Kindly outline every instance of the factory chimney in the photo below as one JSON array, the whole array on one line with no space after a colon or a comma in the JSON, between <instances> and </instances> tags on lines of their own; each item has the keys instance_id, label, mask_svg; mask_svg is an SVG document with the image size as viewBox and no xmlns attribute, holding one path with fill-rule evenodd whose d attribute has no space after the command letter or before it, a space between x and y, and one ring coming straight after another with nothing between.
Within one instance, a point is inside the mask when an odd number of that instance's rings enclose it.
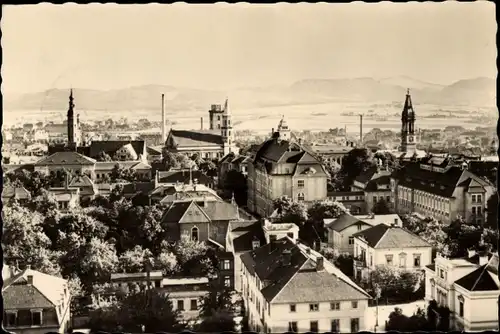
<instances>
[{"instance_id":1,"label":"factory chimney","mask_svg":"<svg viewBox=\"0 0 500 334\"><path fill-rule=\"evenodd\" d=\"M360 116L360 146L362 145L363 141L363 116L362 114L358 115Z\"/></svg>"},{"instance_id":2,"label":"factory chimney","mask_svg":"<svg viewBox=\"0 0 500 334\"><path fill-rule=\"evenodd\" d=\"M200 118L201 123L200 127L201 125L201 130L203 130L203 117Z\"/></svg>"},{"instance_id":3,"label":"factory chimney","mask_svg":"<svg viewBox=\"0 0 500 334\"><path fill-rule=\"evenodd\" d=\"M165 114L165 107L164 94L162 94L162 120L161 129L162 141L162 145L164 145L166 140L166 136L165 121L166 123Z\"/></svg>"}]
</instances>

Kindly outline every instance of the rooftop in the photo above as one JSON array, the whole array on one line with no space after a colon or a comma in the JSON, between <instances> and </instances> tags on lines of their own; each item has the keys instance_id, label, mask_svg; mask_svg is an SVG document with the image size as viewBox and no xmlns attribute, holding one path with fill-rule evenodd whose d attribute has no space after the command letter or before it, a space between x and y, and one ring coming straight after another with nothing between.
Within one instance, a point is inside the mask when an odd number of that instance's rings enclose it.
<instances>
[{"instance_id":1,"label":"rooftop","mask_svg":"<svg viewBox=\"0 0 500 334\"><path fill-rule=\"evenodd\" d=\"M431 245L418 236L398 226L389 226L383 223L354 234L353 237L358 238L365 241L370 247L378 249L397 248L426 247L431 247Z\"/></svg>"}]
</instances>

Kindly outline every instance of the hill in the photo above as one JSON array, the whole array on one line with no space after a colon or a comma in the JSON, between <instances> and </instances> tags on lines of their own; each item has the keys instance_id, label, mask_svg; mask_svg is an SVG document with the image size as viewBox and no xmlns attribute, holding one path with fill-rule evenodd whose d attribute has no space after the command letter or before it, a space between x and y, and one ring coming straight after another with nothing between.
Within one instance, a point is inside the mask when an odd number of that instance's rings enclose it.
<instances>
[{"instance_id":1,"label":"hill","mask_svg":"<svg viewBox=\"0 0 500 334\"><path fill-rule=\"evenodd\" d=\"M165 93L167 108L171 111L203 112L213 103L223 103L225 97L229 95L233 110L269 106L325 103L342 101L343 102L402 102L408 87L411 90L415 103L424 103L440 105L450 105L455 104L491 107L496 105L496 83L494 79L480 78L461 80L450 85L444 86L428 83L403 76L390 78L377 79L371 78L339 79L307 79L298 81L288 86L256 87L241 88L230 91L217 91L159 85L145 85L105 91L86 89L74 89L75 103L78 109L83 110L131 111L138 110L159 110L161 106L161 94ZM4 105L7 112L18 110L67 110L69 89L52 89L44 92L23 95L16 97L5 97Z\"/></svg>"}]
</instances>

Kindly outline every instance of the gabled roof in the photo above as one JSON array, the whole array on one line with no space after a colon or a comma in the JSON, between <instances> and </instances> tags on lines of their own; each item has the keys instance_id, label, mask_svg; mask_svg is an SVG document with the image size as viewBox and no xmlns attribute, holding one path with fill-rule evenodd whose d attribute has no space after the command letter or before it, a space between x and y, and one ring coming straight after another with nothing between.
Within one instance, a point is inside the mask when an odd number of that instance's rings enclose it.
<instances>
[{"instance_id":1,"label":"gabled roof","mask_svg":"<svg viewBox=\"0 0 500 334\"><path fill-rule=\"evenodd\" d=\"M185 201L187 202L176 202L172 204L164 215L162 219L162 223L178 223L184 215L190 206L191 206L192 202L191 202Z\"/></svg>"},{"instance_id":2,"label":"gabled roof","mask_svg":"<svg viewBox=\"0 0 500 334\"><path fill-rule=\"evenodd\" d=\"M92 141L89 147L89 155L93 158L97 158L102 151L111 156L112 156L120 149L125 146L132 148L137 156L141 155L145 150L146 145L144 140L136 140L132 141L124 140L116 140L114 141L109 140L105 141Z\"/></svg>"},{"instance_id":3,"label":"gabled roof","mask_svg":"<svg viewBox=\"0 0 500 334\"><path fill-rule=\"evenodd\" d=\"M178 148L189 147L214 146L219 147L223 144L223 142L220 130L175 130L171 129L170 131L169 138L173 143L174 146Z\"/></svg>"},{"instance_id":4,"label":"gabled roof","mask_svg":"<svg viewBox=\"0 0 500 334\"><path fill-rule=\"evenodd\" d=\"M95 165L95 169L99 171L111 171L117 164L120 168L137 170L140 169L151 169L150 165L141 161L123 161L103 162L97 161Z\"/></svg>"},{"instance_id":5,"label":"gabled roof","mask_svg":"<svg viewBox=\"0 0 500 334\"><path fill-rule=\"evenodd\" d=\"M9 284L3 287L2 292L5 309L38 308L49 308L60 305L64 291L67 286L67 282L61 278L45 274L30 269L26 269L11 279ZM29 286L27 279L29 275L33 276L33 284Z\"/></svg>"},{"instance_id":6,"label":"gabled roof","mask_svg":"<svg viewBox=\"0 0 500 334\"><path fill-rule=\"evenodd\" d=\"M2 192L2 198L11 199L18 199L16 200L23 199L29 199L32 197L31 196L30 192L23 187L22 186L20 187L4 186Z\"/></svg>"},{"instance_id":7,"label":"gabled roof","mask_svg":"<svg viewBox=\"0 0 500 334\"><path fill-rule=\"evenodd\" d=\"M353 237L357 238L364 239L369 246L376 249L399 248L424 247L430 247L432 246L418 236L400 227L394 226L389 226L385 224L379 224L360 232L354 234Z\"/></svg>"},{"instance_id":8,"label":"gabled roof","mask_svg":"<svg viewBox=\"0 0 500 334\"><path fill-rule=\"evenodd\" d=\"M77 175L79 176L75 176L71 181L70 180L69 187L79 187L77 188L86 187L93 187L94 185L93 181L86 175Z\"/></svg>"},{"instance_id":9,"label":"gabled roof","mask_svg":"<svg viewBox=\"0 0 500 334\"><path fill-rule=\"evenodd\" d=\"M152 182L131 182L133 183L129 183L123 184L123 193L126 194L135 194L139 193L148 194L153 188L154 190L154 183Z\"/></svg>"},{"instance_id":10,"label":"gabled roof","mask_svg":"<svg viewBox=\"0 0 500 334\"><path fill-rule=\"evenodd\" d=\"M301 249L301 245L295 244L290 238L286 237L276 241L272 244L267 244L255 250L243 253L240 257L248 271L257 275L263 283L264 287L261 291L264 297L268 302L285 303L300 303L321 301L352 300L369 299L368 294L358 287L336 268L319 254L313 253L308 255ZM319 256L324 260L324 269L318 271L316 263ZM284 261L286 251L290 253L290 263L288 266Z\"/></svg>"},{"instance_id":11,"label":"gabled roof","mask_svg":"<svg viewBox=\"0 0 500 334\"><path fill-rule=\"evenodd\" d=\"M365 222L364 222L349 214L345 213L336 219L324 219L325 227L334 231L339 232L353 225L359 224L368 225L370 225Z\"/></svg>"},{"instance_id":12,"label":"gabled roof","mask_svg":"<svg viewBox=\"0 0 500 334\"><path fill-rule=\"evenodd\" d=\"M239 212L237 207L229 203L222 201L203 201L189 200L187 201L177 201L172 204L162 219L162 222L169 223L178 223L192 205L196 206L210 221L224 221L239 220ZM200 222L206 220L201 218Z\"/></svg>"},{"instance_id":13,"label":"gabled roof","mask_svg":"<svg viewBox=\"0 0 500 334\"><path fill-rule=\"evenodd\" d=\"M70 151L66 151L62 152L57 152L47 157L43 158L35 163L35 166L47 166L68 165L93 165L97 162L93 159L85 156L76 152Z\"/></svg>"}]
</instances>

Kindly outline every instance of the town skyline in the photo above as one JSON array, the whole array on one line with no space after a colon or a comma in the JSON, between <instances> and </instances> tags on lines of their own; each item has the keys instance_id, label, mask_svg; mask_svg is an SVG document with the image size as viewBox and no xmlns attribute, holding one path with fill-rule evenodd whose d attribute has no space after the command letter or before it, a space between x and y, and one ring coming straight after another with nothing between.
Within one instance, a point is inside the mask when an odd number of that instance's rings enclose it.
<instances>
[{"instance_id":1,"label":"town skyline","mask_svg":"<svg viewBox=\"0 0 500 334\"><path fill-rule=\"evenodd\" d=\"M355 4L279 5L265 6L240 4L236 5L194 6L179 4L168 6L153 5L139 6L93 5L79 6L70 4L61 6L48 5L5 7L2 21L4 56L4 67L2 71L4 94L20 94L72 87L103 90L145 85L171 85L215 90L290 84L302 79L338 79L367 77L378 78L404 76L439 85L448 85L459 80L481 77L493 78L496 74L496 55L494 6L483 3L410 4Z\"/></svg>"}]
</instances>

